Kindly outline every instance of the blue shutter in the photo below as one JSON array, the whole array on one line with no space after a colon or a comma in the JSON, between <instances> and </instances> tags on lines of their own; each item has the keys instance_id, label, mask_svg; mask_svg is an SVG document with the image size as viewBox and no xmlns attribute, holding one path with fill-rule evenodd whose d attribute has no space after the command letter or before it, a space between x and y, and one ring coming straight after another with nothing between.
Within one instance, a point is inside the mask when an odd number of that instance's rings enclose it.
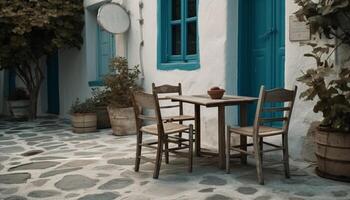
<instances>
[{"instance_id":1,"label":"blue shutter","mask_svg":"<svg viewBox=\"0 0 350 200\"><path fill-rule=\"evenodd\" d=\"M104 75L106 75L109 71L109 65L111 58L115 57L115 44L114 35L105 31L99 26L98 25L97 36L97 43L98 47L97 56L97 61L98 66L97 67L97 71L98 79L102 79Z\"/></svg>"}]
</instances>

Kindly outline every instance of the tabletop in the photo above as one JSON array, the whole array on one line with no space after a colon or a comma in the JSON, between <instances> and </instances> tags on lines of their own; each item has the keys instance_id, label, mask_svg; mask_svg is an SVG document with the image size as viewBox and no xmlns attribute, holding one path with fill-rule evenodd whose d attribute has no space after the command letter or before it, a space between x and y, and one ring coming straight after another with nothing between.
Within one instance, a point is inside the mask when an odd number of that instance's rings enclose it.
<instances>
[{"instance_id":1,"label":"tabletop","mask_svg":"<svg viewBox=\"0 0 350 200\"><path fill-rule=\"evenodd\" d=\"M207 95L177 95L175 96L168 96L167 98L171 99L173 101L178 101L195 104L202 105L208 107L226 106L231 105L238 105L244 103L251 103L258 100L258 98L254 97L238 96L228 95L224 95L222 99L212 99Z\"/></svg>"}]
</instances>

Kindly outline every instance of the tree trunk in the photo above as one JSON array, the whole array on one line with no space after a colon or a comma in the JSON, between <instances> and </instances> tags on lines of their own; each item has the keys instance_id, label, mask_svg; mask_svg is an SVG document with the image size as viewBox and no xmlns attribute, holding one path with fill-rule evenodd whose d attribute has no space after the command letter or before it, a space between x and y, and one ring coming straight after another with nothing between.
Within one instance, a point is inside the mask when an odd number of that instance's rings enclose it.
<instances>
[{"instance_id":1,"label":"tree trunk","mask_svg":"<svg viewBox=\"0 0 350 200\"><path fill-rule=\"evenodd\" d=\"M29 120L33 120L36 119L37 115L37 106L39 93L44 77L41 67L39 59L35 59L35 64L34 66L28 63L24 63L23 65L17 67L17 74L21 79L25 85L28 91L31 105L30 108L31 108L30 113Z\"/></svg>"},{"instance_id":2,"label":"tree trunk","mask_svg":"<svg viewBox=\"0 0 350 200\"><path fill-rule=\"evenodd\" d=\"M29 120L33 120L37 118L37 111L38 95L40 93L36 92L40 90L40 86L39 84L38 88L34 89L34 91L29 91L30 95L30 113Z\"/></svg>"}]
</instances>

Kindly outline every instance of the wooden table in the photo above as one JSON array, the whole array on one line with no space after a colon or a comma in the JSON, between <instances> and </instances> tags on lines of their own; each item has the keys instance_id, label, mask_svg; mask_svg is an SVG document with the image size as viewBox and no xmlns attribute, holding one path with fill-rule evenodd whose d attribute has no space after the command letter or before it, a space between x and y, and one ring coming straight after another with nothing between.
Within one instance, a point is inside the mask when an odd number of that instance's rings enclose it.
<instances>
[{"instance_id":1,"label":"wooden table","mask_svg":"<svg viewBox=\"0 0 350 200\"><path fill-rule=\"evenodd\" d=\"M255 102L258 99L253 97L235 96L225 95L223 98L218 100L212 99L207 95L192 95L188 96L180 95L175 96L168 96L173 101L178 101L187 103L194 104L195 108L195 127L196 131L195 146L195 151L197 156L199 156L201 152L200 142L201 138L200 136L201 132L200 117L200 106L211 107L218 107L218 143L219 165L220 168L224 169L225 165L225 107L227 106L240 105L240 126L247 126L247 104ZM241 136L240 141L241 139L241 144L246 144L247 140L247 136ZM245 157L243 157L242 162L246 163L246 155L241 155Z\"/></svg>"}]
</instances>

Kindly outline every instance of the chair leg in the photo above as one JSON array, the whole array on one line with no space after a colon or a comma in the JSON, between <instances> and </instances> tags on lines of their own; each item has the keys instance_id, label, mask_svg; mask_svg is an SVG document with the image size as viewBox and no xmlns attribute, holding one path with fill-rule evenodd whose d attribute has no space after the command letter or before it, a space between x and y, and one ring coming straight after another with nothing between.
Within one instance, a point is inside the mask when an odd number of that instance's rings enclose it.
<instances>
[{"instance_id":1,"label":"chair leg","mask_svg":"<svg viewBox=\"0 0 350 200\"><path fill-rule=\"evenodd\" d=\"M263 185L264 184L264 180L262 170L262 155L260 149L260 141L259 143L260 138L258 137L253 139L255 140L253 141L254 145L254 151L255 155L256 165L258 180L259 184Z\"/></svg>"},{"instance_id":2,"label":"chair leg","mask_svg":"<svg viewBox=\"0 0 350 200\"><path fill-rule=\"evenodd\" d=\"M230 126L227 126L226 133L226 171L229 175L230 171L230 149L231 145L230 143L231 137Z\"/></svg>"},{"instance_id":3,"label":"chair leg","mask_svg":"<svg viewBox=\"0 0 350 200\"><path fill-rule=\"evenodd\" d=\"M188 126L190 127L189 132L189 164L188 168L189 166L188 171L191 172L192 172L193 164L193 125L191 124Z\"/></svg>"},{"instance_id":4,"label":"chair leg","mask_svg":"<svg viewBox=\"0 0 350 200\"><path fill-rule=\"evenodd\" d=\"M182 138L182 132L179 132L178 135L179 138ZM178 142L178 147L181 147L182 145L181 141L179 144Z\"/></svg>"},{"instance_id":5,"label":"chair leg","mask_svg":"<svg viewBox=\"0 0 350 200\"><path fill-rule=\"evenodd\" d=\"M282 138L283 154L284 168L285 172L285 176L286 178L290 178L289 160L288 145L288 135L286 134L282 134Z\"/></svg>"},{"instance_id":6,"label":"chair leg","mask_svg":"<svg viewBox=\"0 0 350 200\"><path fill-rule=\"evenodd\" d=\"M182 138L182 132L179 132L178 135L179 138ZM178 143L178 147L181 147L183 145L180 143ZM179 124L183 124L183 122L181 121L179 121Z\"/></svg>"},{"instance_id":7,"label":"chair leg","mask_svg":"<svg viewBox=\"0 0 350 200\"><path fill-rule=\"evenodd\" d=\"M241 135L240 136L240 145L242 150L247 151L247 136ZM247 163L247 154L241 153L241 163L242 165L246 165Z\"/></svg>"},{"instance_id":8,"label":"chair leg","mask_svg":"<svg viewBox=\"0 0 350 200\"><path fill-rule=\"evenodd\" d=\"M153 177L154 179L158 179L159 175L159 173L161 165L162 156L163 150L163 140L160 135L159 137L158 135L158 141L156 157L155 167Z\"/></svg>"},{"instance_id":9,"label":"chair leg","mask_svg":"<svg viewBox=\"0 0 350 200\"><path fill-rule=\"evenodd\" d=\"M135 166L134 170L136 171L134 172L138 172L139 170L140 163L141 157L140 158L141 154L141 153L142 144L141 146L142 141L142 133L140 130L137 134L137 138L136 151Z\"/></svg>"},{"instance_id":10,"label":"chair leg","mask_svg":"<svg viewBox=\"0 0 350 200\"><path fill-rule=\"evenodd\" d=\"M261 163L263 166L263 157L264 159L263 155L264 157L263 152L263 137L260 137L259 142L260 151L261 157Z\"/></svg>"},{"instance_id":11,"label":"chair leg","mask_svg":"<svg viewBox=\"0 0 350 200\"><path fill-rule=\"evenodd\" d=\"M169 146L168 139L168 135L165 135L164 138L165 138L164 142L165 150L165 163L168 164L169 164Z\"/></svg>"}]
</instances>

